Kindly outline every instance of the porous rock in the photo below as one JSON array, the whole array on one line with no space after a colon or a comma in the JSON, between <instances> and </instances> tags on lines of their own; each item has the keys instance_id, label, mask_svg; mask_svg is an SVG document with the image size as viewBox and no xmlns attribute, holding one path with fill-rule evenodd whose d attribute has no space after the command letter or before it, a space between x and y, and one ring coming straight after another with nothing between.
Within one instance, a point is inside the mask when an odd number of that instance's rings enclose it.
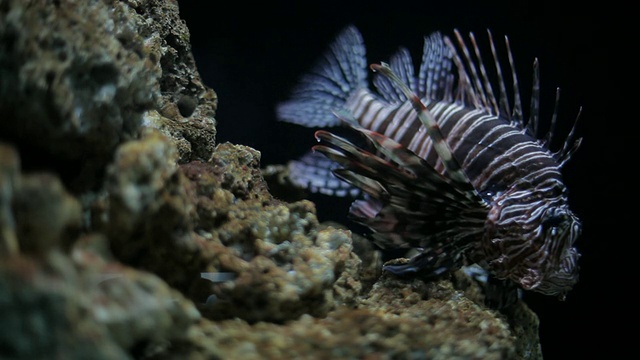
<instances>
[{"instance_id":1,"label":"porous rock","mask_svg":"<svg viewBox=\"0 0 640 360\"><path fill-rule=\"evenodd\" d=\"M138 351L142 354L153 353L163 348L174 339L182 338L189 328L201 316L194 304L156 275L123 265L111 256L104 236L97 234L80 235L80 203L66 191L55 175L48 173L24 174L20 171L20 161L14 148L0 143L0 240L2 247L0 254L0 310L0 357L10 359L61 358L129 359Z\"/></svg>"},{"instance_id":2,"label":"porous rock","mask_svg":"<svg viewBox=\"0 0 640 360\"><path fill-rule=\"evenodd\" d=\"M4 0L0 10L0 107L3 118L0 122L0 139L16 144L28 166L53 168L76 186L85 189L92 186L119 143L134 136L140 125L144 111L153 108L160 73L146 55L138 27L127 8L116 1L97 1L67 0L57 1L31 0Z\"/></svg>"},{"instance_id":3,"label":"porous rock","mask_svg":"<svg viewBox=\"0 0 640 360\"><path fill-rule=\"evenodd\" d=\"M338 302L349 302L359 295L360 284L356 274L360 261L352 254L350 232L331 228L319 230L314 205L307 201L285 203L273 198L268 192L260 171L259 153L251 148L226 143L218 145L209 163L196 161L179 166L175 163L175 147L159 132L150 131L139 140L126 143L119 148L108 172L108 219L103 225L110 238L114 254L128 264L154 272L195 301L206 316L213 319L240 317L250 322L261 321L285 322L306 313L322 316L335 306L334 292L339 293ZM212 283L206 279L208 274L229 273L228 281Z\"/></svg>"},{"instance_id":4,"label":"porous rock","mask_svg":"<svg viewBox=\"0 0 640 360\"><path fill-rule=\"evenodd\" d=\"M145 48L156 67L162 74L159 80L160 94L156 108L145 113L143 124L158 129L168 136L177 148L180 163L209 159L216 145L216 122L215 117L218 101L217 95L214 90L204 84L198 71L191 51L190 36L186 23L179 17L178 1L152 0L128 0L128 8L135 11L140 34L144 39Z\"/></svg>"},{"instance_id":5,"label":"porous rock","mask_svg":"<svg viewBox=\"0 0 640 360\"><path fill-rule=\"evenodd\" d=\"M142 125L158 128L166 134L177 147L180 162L209 158L215 146L215 114L217 99L215 92L202 83L190 50L189 33L185 23L179 17L177 2L157 0L137 1L91 0L3 0L0 5L0 112L3 116L0 126L0 140L16 144L28 168L47 168L57 172L75 194L100 187L105 165L111 160L115 148L124 141L136 138Z\"/></svg>"},{"instance_id":6,"label":"porous rock","mask_svg":"<svg viewBox=\"0 0 640 360\"><path fill-rule=\"evenodd\" d=\"M76 237L81 225L81 209L80 204L73 196L68 193L56 176L50 173L42 172L25 175L21 174L20 161L17 151L11 146L0 143L0 240L2 244L0 257L9 257L23 253L28 253L36 256L45 254L50 250L69 246Z\"/></svg>"},{"instance_id":7,"label":"porous rock","mask_svg":"<svg viewBox=\"0 0 640 360\"><path fill-rule=\"evenodd\" d=\"M466 277L467 287L458 289L451 280L428 282L418 279L404 280L383 276L368 293L363 296L354 307L339 306L322 318L304 315L283 325L261 322L250 324L238 318L213 322L204 320L191 329L187 337L176 342L166 353L167 358L175 359L182 358L201 359L203 354L215 358L270 359L296 358L305 359L491 359L542 359L537 334L514 331L508 317L466 297L464 292L475 293L481 292L476 282L460 270L456 277ZM515 328L538 326L534 315L520 302L512 311L527 315L517 317L520 322Z\"/></svg>"}]
</instances>

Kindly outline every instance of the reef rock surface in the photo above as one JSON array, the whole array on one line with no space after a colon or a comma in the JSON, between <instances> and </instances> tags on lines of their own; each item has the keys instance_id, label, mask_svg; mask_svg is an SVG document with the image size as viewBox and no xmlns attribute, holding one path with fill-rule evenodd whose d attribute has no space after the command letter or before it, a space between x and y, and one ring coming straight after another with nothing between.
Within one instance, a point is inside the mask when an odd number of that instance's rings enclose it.
<instances>
[{"instance_id":1,"label":"reef rock surface","mask_svg":"<svg viewBox=\"0 0 640 360\"><path fill-rule=\"evenodd\" d=\"M178 2L169 0L0 0L0 315L0 359L62 358L67 359L280 359L284 358L379 359L541 359L537 318L522 301L501 312L485 307L481 286L462 271L437 281L395 278L380 274L380 257L367 241L336 224L319 224L312 201L283 201L269 192L258 150L235 143L216 144L216 92L202 83L191 54L187 24L180 18Z\"/></svg>"}]
</instances>

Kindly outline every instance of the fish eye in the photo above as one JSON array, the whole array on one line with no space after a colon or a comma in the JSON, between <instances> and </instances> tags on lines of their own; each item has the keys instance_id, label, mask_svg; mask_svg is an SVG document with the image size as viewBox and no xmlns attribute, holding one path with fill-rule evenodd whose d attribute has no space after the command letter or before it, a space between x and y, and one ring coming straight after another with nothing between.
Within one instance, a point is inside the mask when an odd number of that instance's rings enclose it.
<instances>
[{"instance_id":1,"label":"fish eye","mask_svg":"<svg viewBox=\"0 0 640 360\"><path fill-rule=\"evenodd\" d=\"M541 224L543 232L548 234L548 236L557 237L560 233L564 233L568 229L571 222L570 216L560 209L553 209L548 212L548 216L543 219Z\"/></svg>"}]
</instances>

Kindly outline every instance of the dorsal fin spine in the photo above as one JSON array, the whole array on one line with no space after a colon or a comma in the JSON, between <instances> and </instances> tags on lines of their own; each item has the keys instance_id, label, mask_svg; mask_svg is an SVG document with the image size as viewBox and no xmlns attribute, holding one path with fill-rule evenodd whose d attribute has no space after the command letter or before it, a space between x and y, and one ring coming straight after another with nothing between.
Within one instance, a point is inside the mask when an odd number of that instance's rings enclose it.
<instances>
[{"instance_id":1,"label":"dorsal fin spine","mask_svg":"<svg viewBox=\"0 0 640 360\"><path fill-rule=\"evenodd\" d=\"M438 154L451 178L459 184L465 185L471 191L476 192L471 182L453 154L453 152L447 143L434 117L420 100L418 96L409 89L397 76L385 62L378 64L371 64L371 70L380 72L396 83L411 103L418 115L418 118L426 129L433 142L433 146Z\"/></svg>"}]
</instances>

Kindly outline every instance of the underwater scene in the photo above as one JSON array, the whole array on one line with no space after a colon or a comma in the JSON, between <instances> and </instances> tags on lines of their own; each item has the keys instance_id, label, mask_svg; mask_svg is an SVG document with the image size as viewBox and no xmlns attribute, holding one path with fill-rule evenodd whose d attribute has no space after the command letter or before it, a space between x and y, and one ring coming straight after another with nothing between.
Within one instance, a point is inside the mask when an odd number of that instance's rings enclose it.
<instances>
[{"instance_id":1,"label":"underwater scene","mask_svg":"<svg viewBox=\"0 0 640 360\"><path fill-rule=\"evenodd\" d=\"M631 350L616 319L626 316L628 253L611 245L628 236L622 224L631 224L631 213L615 210L628 176L612 176L611 170L628 166L632 132L611 132L612 76L610 30L593 26L595 19L609 18L608 12L591 5L565 9L539 2L477 2L394 4L386 2L330 2L210 3L192 1L36 0L0 0L0 359L555 359L622 356Z\"/></svg>"}]
</instances>

